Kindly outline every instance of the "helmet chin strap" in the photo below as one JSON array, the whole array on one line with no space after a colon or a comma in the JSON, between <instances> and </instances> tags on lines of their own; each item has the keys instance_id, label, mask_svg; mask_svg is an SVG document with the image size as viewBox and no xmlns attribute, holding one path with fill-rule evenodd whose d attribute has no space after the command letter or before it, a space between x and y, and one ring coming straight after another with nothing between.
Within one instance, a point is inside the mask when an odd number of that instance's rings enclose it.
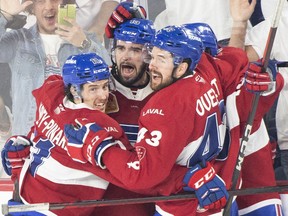
<instances>
[{"instance_id":1,"label":"helmet chin strap","mask_svg":"<svg viewBox=\"0 0 288 216\"><path fill-rule=\"evenodd\" d=\"M83 102L81 96L80 96L81 94L79 86L75 84L72 84L70 90L71 93L73 97L73 100L75 104L79 104Z\"/></svg>"}]
</instances>

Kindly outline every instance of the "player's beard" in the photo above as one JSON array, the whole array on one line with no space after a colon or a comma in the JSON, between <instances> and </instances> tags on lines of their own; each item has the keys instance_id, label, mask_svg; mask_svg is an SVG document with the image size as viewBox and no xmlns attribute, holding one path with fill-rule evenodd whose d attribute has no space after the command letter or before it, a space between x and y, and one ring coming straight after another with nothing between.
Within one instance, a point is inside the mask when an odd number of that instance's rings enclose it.
<instances>
[{"instance_id":1,"label":"player's beard","mask_svg":"<svg viewBox=\"0 0 288 216\"><path fill-rule=\"evenodd\" d=\"M150 86L154 91L158 91L170 85L174 82L174 79L171 77L170 77L164 81L163 78L162 74L155 71L153 72L155 73L160 77L157 79L161 79L160 83L157 83L159 84L153 82L153 79L151 73L150 76Z\"/></svg>"},{"instance_id":2,"label":"player's beard","mask_svg":"<svg viewBox=\"0 0 288 216\"><path fill-rule=\"evenodd\" d=\"M146 72L147 66L147 64L143 63L139 69L139 73L134 77L129 79L124 79L120 74L119 77L120 83L121 83L125 86L133 86L137 87L138 86L134 84L139 81L143 77L145 72ZM135 70L137 70L136 67Z\"/></svg>"}]
</instances>

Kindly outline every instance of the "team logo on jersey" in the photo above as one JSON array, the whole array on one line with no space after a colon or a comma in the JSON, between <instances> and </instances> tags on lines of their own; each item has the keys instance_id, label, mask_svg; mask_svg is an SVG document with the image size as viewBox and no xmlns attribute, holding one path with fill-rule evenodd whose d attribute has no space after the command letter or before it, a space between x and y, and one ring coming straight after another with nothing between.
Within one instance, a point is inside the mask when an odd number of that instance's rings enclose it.
<instances>
[{"instance_id":1,"label":"team logo on jersey","mask_svg":"<svg viewBox=\"0 0 288 216\"><path fill-rule=\"evenodd\" d=\"M132 168L136 170L139 170L140 168L140 162L144 157L146 153L146 149L145 148L141 146L137 146L136 148L136 152L139 160L132 162L127 163L128 167L128 168Z\"/></svg>"},{"instance_id":2,"label":"team logo on jersey","mask_svg":"<svg viewBox=\"0 0 288 216\"><path fill-rule=\"evenodd\" d=\"M146 153L146 149L145 148L141 146L137 146L136 148L136 152L139 160L140 162L144 157Z\"/></svg>"}]
</instances>

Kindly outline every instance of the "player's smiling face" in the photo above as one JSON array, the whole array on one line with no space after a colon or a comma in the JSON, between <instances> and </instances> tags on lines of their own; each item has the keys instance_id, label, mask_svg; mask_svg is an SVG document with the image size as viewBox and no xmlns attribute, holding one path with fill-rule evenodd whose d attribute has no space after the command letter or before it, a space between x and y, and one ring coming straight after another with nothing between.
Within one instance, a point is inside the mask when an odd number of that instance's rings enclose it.
<instances>
[{"instance_id":1,"label":"player's smiling face","mask_svg":"<svg viewBox=\"0 0 288 216\"><path fill-rule=\"evenodd\" d=\"M58 6L62 3L62 0L34 0L33 7L33 14L36 16L38 29L40 33L47 34L55 34L55 30L56 30L55 24L57 21Z\"/></svg>"},{"instance_id":2,"label":"player's smiling face","mask_svg":"<svg viewBox=\"0 0 288 216\"><path fill-rule=\"evenodd\" d=\"M142 51L143 45L141 44L137 44L129 42L118 40L115 49L115 58L121 82L124 84L129 85L135 84L135 81L138 80L138 76L143 76L143 79L147 77L142 74L143 70L145 70L145 66L142 59ZM142 78L140 81L141 82Z\"/></svg>"},{"instance_id":3,"label":"player's smiling face","mask_svg":"<svg viewBox=\"0 0 288 216\"><path fill-rule=\"evenodd\" d=\"M151 82L151 88L154 90L159 90L171 84L173 81L172 75L174 68L173 58L170 52L160 49L156 47L153 47L151 55L151 61L149 65L149 70Z\"/></svg>"},{"instance_id":4,"label":"player's smiling face","mask_svg":"<svg viewBox=\"0 0 288 216\"><path fill-rule=\"evenodd\" d=\"M81 91L81 95L84 103L90 107L90 108L104 112L105 112L106 105L108 100L109 92L109 85L108 78L107 80L103 80L92 82L87 83L83 85L83 90Z\"/></svg>"}]
</instances>

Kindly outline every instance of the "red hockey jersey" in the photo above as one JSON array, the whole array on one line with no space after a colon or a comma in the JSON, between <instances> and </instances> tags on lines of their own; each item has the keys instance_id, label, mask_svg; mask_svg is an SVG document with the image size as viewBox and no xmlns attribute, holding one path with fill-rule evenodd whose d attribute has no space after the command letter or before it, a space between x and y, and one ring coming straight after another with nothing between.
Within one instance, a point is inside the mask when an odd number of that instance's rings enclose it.
<instances>
[{"instance_id":1,"label":"red hockey jersey","mask_svg":"<svg viewBox=\"0 0 288 216\"><path fill-rule=\"evenodd\" d=\"M103 156L103 161L111 173L128 187L135 188L146 188L157 184L167 177L175 163L184 167L190 167L202 161L213 161L218 172L229 188L235 163L238 153L242 122L247 117L249 110L244 110L245 114L241 113L246 105L241 102L251 103L252 94L246 92L243 82L244 73L247 69L248 61L246 53L239 49L233 48L224 48L216 60L204 53L194 75L186 77L159 91L151 98L142 110L139 122L139 128L138 139L135 145L137 153L125 152L120 149L110 148ZM168 212L174 215L196 215L197 200L186 201L185 208L183 202L159 203L157 210L161 213ZM256 118L260 120L268 108L267 98L260 100L263 110L258 112ZM230 128L228 143L224 143L227 123ZM222 152L218 157L219 162L215 162L215 158L223 148L230 152ZM280 86L271 98L273 99L281 87L281 78L279 78ZM111 158L118 158L116 162Z\"/></svg>"},{"instance_id":2,"label":"red hockey jersey","mask_svg":"<svg viewBox=\"0 0 288 216\"><path fill-rule=\"evenodd\" d=\"M99 111L89 109L83 104L75 104L69 101L64 96L64 87L62 77L54 75L48 78L40 88L33 91L37 106L36 120L31 132L31 138L33 142L30 152L30 157L25 163L20 175L19 181L20 187L20 195L24 203L39 203L46 202L55 203L102 199L109 182L125 189L125 185L110 174L107 170L103 170L88 163L83 164L72 160L66 150L66 140L63 129L65 124L75 124L74 120L77 118L86 118L97 124L108 131L116 139L122 142L122 148L126 151L133 149L124 132L118 123L106 114ZM152 195L156 195L165 194L167 191L172 192L182 187L181 177L185 171L177 169L172 177L153 188L147 188L136 192ZM89 215L95 209L91 208L78 208L72 209L54 210L59 215Z\"/></svg>"}]
</instances>

